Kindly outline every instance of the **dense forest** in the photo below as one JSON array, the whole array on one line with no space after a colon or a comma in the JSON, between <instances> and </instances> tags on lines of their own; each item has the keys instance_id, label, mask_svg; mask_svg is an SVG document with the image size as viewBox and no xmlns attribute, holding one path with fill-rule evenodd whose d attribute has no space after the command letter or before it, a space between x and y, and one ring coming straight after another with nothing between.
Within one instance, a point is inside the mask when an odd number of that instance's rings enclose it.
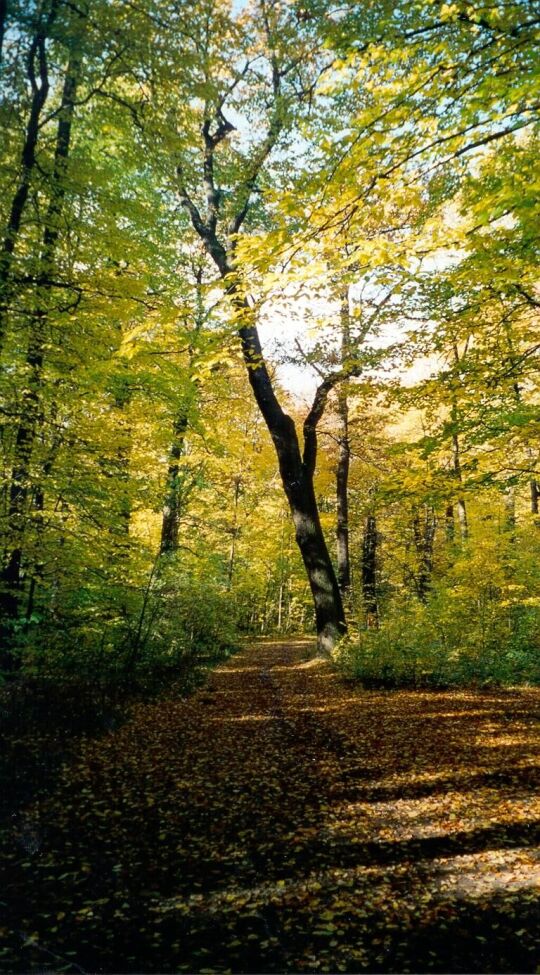
<instances>
[{"instance_id":1,"label":"dense forest","mask_svg":"<svg viewBox=\"0 0 540 975\"><path fill-rule=\"evenodd\" d=\"M51 787L69 756L57 736L104 743L117 725L140 720L161 755L176 720L198 755L213 746L210 725L196 737L215 704L211 689L194 694L201 715L174 711L212 665L230 677L242 670L238 700L248 699L250 645L269 689L289 660L310 659L322 702L330 686L359 721L358 748L372 732L365 702L373 701L389 767L399 766L413 711L429 740L424 710L446 693L445 713L459 704L498 726L503 712L526 731L540 683L540 233L540 4L534 0L245 0L2 0L0 7L1 224L0 237L0 463L1 467L0 666L1 719L9 744L2 769L17 766L12 798L17 809ZM157 971L414 970L415 956L440 971L535 970L531 956L432 960L423 934L412 956L386 955L375 937L369 954L308 951L299 934L286 949L263 910L269 955L201 954L166 937L167 949L153 957L135 920L139 948L129 956L132 927L116 954L56 950L20 961L6 948L7 965L50 971ZM269 713L286 734L288 705L273 703ZM16 922L35 948L38 906L31 921ZM392 701L410 711L403 730L394 722ZM25 901L25 883L14 877L15 903ZM334 910L318 927L332 938ZM306 691L313 719L324 707ZM183 866L191 896L197 870ZM152 888L147 867L133 885ZM224 708L236 706L232 689L219 700ZM33 757L23 772L22 741ZM228 805L219 787L214 809Z\"/></svg>"},{"instance_id":2,"label":"dense forest","mask_svg":"<svg viewBox=\"0 0 540 975\"><path fill-rule=\"evenodd\" d=\"M301 631L316 625L320 653L331 653L350 626L354 666L401 677L535 679L538 642L537 317L538 10L534 3L488 4L258 4L105 3L87 8L60 2L8 6L3 27L4 222L1 267L3 539L2 600L4 667L118 672L154 663L170 665L195 647L234 640L235 634ZM472 628L463 640L464 613Z\"/></svg>"}]
</instances>

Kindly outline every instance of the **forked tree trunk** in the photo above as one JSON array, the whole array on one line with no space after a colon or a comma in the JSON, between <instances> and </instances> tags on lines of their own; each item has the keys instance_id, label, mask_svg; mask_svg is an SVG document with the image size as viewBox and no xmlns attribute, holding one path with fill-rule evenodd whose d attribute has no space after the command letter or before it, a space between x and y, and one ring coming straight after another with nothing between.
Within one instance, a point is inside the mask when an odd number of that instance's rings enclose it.
<instances>
[{"instance_id":1,"label":"forked tree trunk","mask_svg":"<svg viewBox=\"0 0 540 975\"><path fill-rule=\"evenodd\" d=\"M304 453L301 452L294 422L282 409L276 397L263 356L257 329L253 324L245 324L240 330L242 348L253 393L270 432L276 452L283 486L289 505L295 530L295 535L311 589L315 612L318 654L325 656L330 654L336 643L347 630L340 590L321 526L314 485L317 442L316 437L316 425L321 414L330 385L317 397L304 425ZM245 314L251 316L252 312L246 305L242 305Z\"/></svg>"},{"instance_id":2,"label":"forked tree trunk","mask_svg":"<svg viewBox=\"0 0 540 975\"><path fill-rule=\"evenodd\" d=\"M238 284L234 264L235 238L248 212L250 198L260 168L276 143L283 124L279 112L274 117L254 169L242 187L243 202L238 212L228 224L226 245L217 234L221 196L214 180L214 159L216 148L234 128L224 117L219 108L214 119L215 131L211 132L211 118L206 118L202 127L203 145L203 183L206 193L207 213L204 219L183 183L183 172L178 168L181 198L189 213L194 227L225 283L235 311L243 356L253 394L270 433L276 452L283 486L289 505L295 529L295 535L309 582L314 604L317 635L317 653L324 656L330 654L337 641L347 631L342 600L335 572L321 526L314 486L317 445L317 424L323 413L329 393L343 376L343 371L328 377L319 386L312 406L304 423L304 448L301 452L294 421L283 410L278 400L264 358L253 311ZM273 82L279 90L279 79L276 75Z\"/></svg>"},{"instance_id":3,"label":"forked tree trunk","mask_svg":"<svg viewBox=\"0 0 540 975\"><path fill-rule=\"evenodd\" d=\"M257 328L253 321L253 311L233 283L228 288L240 325L238 332L249 380L255 399L268 428L276 451L282 483L289 505L295 530L295 536L310 585L314 605L317 636L317 653L327 657L346 630L344 608L335 572L321 526L314 485L317 445L316 427L325 407L329 392L336 384L336 376L331 376L319 386L313 405L304 424L304 451L301 451L294 421L282 408L277 398L264 358ZM225 250L214 235L209 240L206 228L201 236L224 278L233 274Z\"/></svg>"}]
</instances>

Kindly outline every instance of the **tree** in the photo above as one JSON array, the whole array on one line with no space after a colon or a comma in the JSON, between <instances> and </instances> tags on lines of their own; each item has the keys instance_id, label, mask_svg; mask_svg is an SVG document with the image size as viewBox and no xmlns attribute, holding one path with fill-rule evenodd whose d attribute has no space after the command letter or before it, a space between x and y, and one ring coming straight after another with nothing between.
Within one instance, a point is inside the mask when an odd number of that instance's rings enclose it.
<instances>
[{"instance_id":1,"label":"tree","mask_svg":"<svg viewBox=\"0 0 540 975\"><path fill-rule=\"evenodd\" d=\"M294 422L279 403L262 350L257 328L256 313L248 298L237 259L237 238L247 219L256 189L270 155L290 127L299 100L304 100L309 86L298 50L298 41L310 56L307 67L313 76L313 58L308 46L312 38L305 37L295 12L281 13L263 0L255 12L263 28L259 35L260 54L267 68L257 76L258 86L268 103L263 124L265 128L262 138L244 158L236 159L236 173L224 168L230 183L226 190L218 183L217 162L220 151L235 127L224 115L237 89L253 69L250 58L227 78L221 78L219 60L203 62L200 68L205 96L200 128L200 172L194 177L193 167L189 175L196 191L190 188L185 163L178 166L179 194L193 224L224 282L234 310L243 355L251 388L271 435L277 455L283 485L294 522L297 542L304 562L314 600L319 652L328 653L346 629L343 605L335 573L321 527L314 486L317 449L317 426L325 408L329 393L344 376L341 371L327 377L320 385L303 426L304 446L302 451ZM221 9L207 23L205 50L210 51L216 43L217 21L225 15ZM250 18L249 26L243 24L243 44L257 21ZM196 202L194 192L205 196L205 212ZM232 34L235 25L229 22L228 29Z\"/></svg>"}]
</instances>

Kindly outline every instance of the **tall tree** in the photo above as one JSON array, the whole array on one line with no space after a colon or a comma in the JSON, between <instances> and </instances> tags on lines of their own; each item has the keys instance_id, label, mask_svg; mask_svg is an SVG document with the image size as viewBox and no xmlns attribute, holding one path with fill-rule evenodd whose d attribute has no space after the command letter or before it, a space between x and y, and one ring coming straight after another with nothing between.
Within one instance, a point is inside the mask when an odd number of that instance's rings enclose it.
<instances>
[{"instance_id":1,"label":"tall tree","mask_svg":"<svg viewBox=\"0 0 540 975\"><path fill-rule=\"evenodd\" d=\"M194 182L193 162L189 173L194 189L190 189L186 164L178 165L179 194L194 226L225 285L234 310L244 360L250 385L274 443L284 489L295 525L296 537L308 577L314 602L319 653L327 654L347 628L340 591L321 525L314 485L317 451L317 427L326 406L330 391L345 377L343 371L338 371L322 380L303 426L304 445L302 450L294 422L280 404L264 357L257 326L256 311L248 296L237 259L237 238L245 223L266 163L282 137L286 135L299 102L306 98L308 83L297 46L299 39L306 54L309 38L302 38L302 28L296 11L284 12L262 0L247 30L258 28L259 58L266 60L268 83L263 72L257 79L264 78L263 93L268 105L265 115L263 136L246 157L237 161L226 195L219 181L218 158L235 127L226 117L227 106L252 68L250 59L227 79L220 79L218 61L208 61L201 66L207 91L200 127L200 171ZM215 45L219 19L224 14L221 10L206 21L206 51ZM204 198L204 211L195 199L200 193ZM311 56L305 68L313 74L313 60ZM231 179L231 171L227 173L226 162L221 170Z\"/></svg>"},{"instance_id":2,"label":"tall tree","mask_svg":"<svg viewBox=\"0 0 540 975\"><path fill-rule=\"evenodd\" d=\"M66 179L77 90L80 80L82 56L81 45L85 16L77 14L82 23L74 36L65 73L59 111L53 165L50 179L49 200L45 215L41 251L37 262L35 306L30 316L26 357L27 383L22 399L20 418L14 440L13 464L9 494L7 529L8 546L0 578L0 615L9 618L16 618L21 587L22 540L30 483L30 466L34 443L38 430L40 411L40 391L46 343L51 280L55 269L55 260L66 188Z\"/></svg>"}]
</instances>

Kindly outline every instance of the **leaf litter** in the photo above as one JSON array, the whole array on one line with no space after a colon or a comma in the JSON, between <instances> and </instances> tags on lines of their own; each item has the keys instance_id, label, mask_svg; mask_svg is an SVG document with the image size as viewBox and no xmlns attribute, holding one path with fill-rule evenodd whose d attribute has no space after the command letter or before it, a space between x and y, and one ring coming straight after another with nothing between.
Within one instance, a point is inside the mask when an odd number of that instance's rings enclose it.
<instances>
[{"instance_id":1,"label":"leaf litter","mask_svg":"<svg viewBox=\"0 0 540 975\"><path fill-rule=\"evenodd\" d=\"M367 691L342 679L327 663L306 661L306 643L265 642L242 651L214 672L207 686L185 701L173 696L135 705L126 723L100 738L85 737L66 761L51 792L29 803L2 833L4 869L0 966L3 971L162 972L536 972L539 966L540 818L537 721L540 692L535 689L444 692Z\"/></svg>"}]
</instances>

